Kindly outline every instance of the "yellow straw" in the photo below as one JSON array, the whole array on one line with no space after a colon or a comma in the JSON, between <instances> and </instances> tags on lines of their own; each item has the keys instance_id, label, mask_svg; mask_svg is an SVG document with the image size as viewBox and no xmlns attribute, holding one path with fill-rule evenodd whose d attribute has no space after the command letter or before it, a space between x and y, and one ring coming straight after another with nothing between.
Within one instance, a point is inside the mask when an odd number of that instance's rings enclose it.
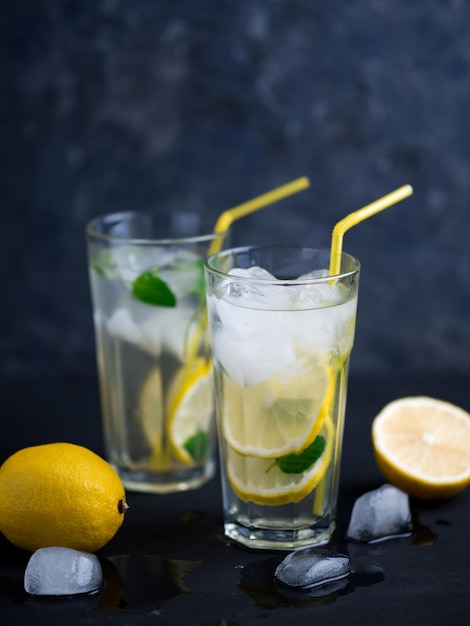
<instances>
[{"instance_id":1,"label":"yellow straw","mask_svg":"<svg viewBox=\"0 0 470 626\"><path fill-rule=\"evenodd\" d=\"M335 225L333 229L332 236L329 274L333 276L340 273L343 236L345 232L362 221L412 195L414 189L409 185L404 185L394 191L348 215Z\"/></svg>"},{"instance_id":2,"label":"yellow straw","mask_svg":"<svg viewBox=\"0 0 470 626\"><path fill-rule=\"evenodd\" d=\"M227 231L233 222L238 219L296 193L309 187L310 183L308 177L302 177L237 206L223 212L218 218L214 228L214 233L221 233ZM218 238L213 241L207 254L210 255L220 251L223 243L223 238Z\"/></svg>"}]
</instances>

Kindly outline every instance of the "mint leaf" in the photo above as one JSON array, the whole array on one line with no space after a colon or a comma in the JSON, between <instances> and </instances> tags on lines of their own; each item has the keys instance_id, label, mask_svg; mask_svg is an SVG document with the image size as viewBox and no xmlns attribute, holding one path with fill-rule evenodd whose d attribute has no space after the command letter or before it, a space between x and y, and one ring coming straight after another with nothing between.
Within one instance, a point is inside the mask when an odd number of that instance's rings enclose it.
<instances>
[{"instance_id":1,"label":"mint leaf","mask_svg":"<svg viewBox=\"0 0 470 626\"><path fill-rule=\"evenodd\" d=\"M300 453L294 453L277 458L267 471L273 466L276 465L286 474L299 474L310 468L320 457L324 452L326 445L326 441L324 437L319 434L308 447Z\"/></svg>"},{"instance_id":2,"label":"mint leaf","mask_svg":"<svg viewBox=\"0 0 470 626\"><path fill-rule=\"evenodd\" d=\"M207 445L207 433L199 429L194 435L190 437L184 442L183 447L189 454L194 461L202 461L206 455Z\"/></svg>"},{"instance_id":3,"label":"mint leaf","mask_svg":"<svg viewBox=\"0 0 470 626\"><path fill-rule=\"evenodd\" d=\"M172 307L176 307L176 297L167 284L157 276L150 272L144 272L135 279L132 284L132 290L133 296L142 302L156 306Z\"/></svg>"}]
</instances>

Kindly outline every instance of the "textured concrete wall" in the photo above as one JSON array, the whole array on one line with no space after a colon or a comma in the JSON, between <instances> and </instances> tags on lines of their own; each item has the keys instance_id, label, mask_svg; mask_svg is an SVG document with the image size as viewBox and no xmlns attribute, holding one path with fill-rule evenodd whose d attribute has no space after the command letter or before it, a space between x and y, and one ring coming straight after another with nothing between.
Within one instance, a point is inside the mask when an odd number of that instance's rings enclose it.
<instances>
[{"instance_id":1,"label":"textured concrete wall","mask_svg":"<svg viewBox=\"0 0 470 626\"><path fill-rule=\"evenodd\" d=\"M352 369L354 373L470 373L470 34L470 3L461 0L134 0L3 0L0 6L1 168L0 206L3 218L0 232L1 304L0 372L94 369L94 344L83 231L86 222L94 215L118 209L149 207L160 213L179 207L210 210L213 214L304 174L312 180L311 190L247 219L234 230L235 243L276 240L329 246L331 229L342 216L405 183L413 184L415 196L349 232L343 247L360 258L363 266L357 334Z\"/></svg>"}]
</instances>

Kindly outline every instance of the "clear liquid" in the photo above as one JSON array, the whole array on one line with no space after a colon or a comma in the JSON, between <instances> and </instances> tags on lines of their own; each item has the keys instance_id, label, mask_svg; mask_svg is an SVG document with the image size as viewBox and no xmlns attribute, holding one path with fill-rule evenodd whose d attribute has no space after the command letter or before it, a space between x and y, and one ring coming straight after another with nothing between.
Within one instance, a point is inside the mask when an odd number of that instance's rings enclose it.
<instances>
[{"instance_id":1,"label":"clear liquid","mask_svg":"<svg viewBox=\"0 0 470 626\"><path fill-rule=\"evenodd\" d=\"M207 402L202 404L200 398L190 419L194 434L204 433L204 441L189 454L171 430L170 419L172 409L195 381L193 364L200 361L209 362L205 328L202 322L200 298L190 295L178 298L177 307L169 309L152 306L135 300L128 287L120 281L102 277L91 270L91 281L95 311L95 326L104 433L108 459L118 472L127 488L142 491L166 492L197 487L214 475L215 427L213 423L212 386L206 385ZM191 407L191 400L186 400L186 413Z\"/></svg>"},{"instance_id":2,"label":"clear liquid","mask_svg":"<svg viewBox=\"0 0 470 626\"><path fill-rule=\"evenodd\" d=\"M294 549L311 545L321 545L329 542L334 529L346 400L348 368L354 322L350 315L339 315L337 306L330 319L336 323L334 344L328 350L320 340L318 350L311 344L317 320L325 321L325 310L277 312L277 332L272 333L271 344L279 347L279 353L286 352L284 344L289 342L297 358L269 377L257 382L255 368L250 364L250 382L239 384L244 377L242 359L237 368L232 359L233 371L238 375L235 383L230 377L215 351L214 358L216 401L221 461L225 527L225 534L236 541L253 548ZM323 460L291 473L280 469L275 458L259 458L259 453L270 453L265 450L256 452L256 446L263 438L258 437L257 431L284 429L283 437L288 440L291 425L293 437L298 424L314 419L316 414L323 424L318 433L326 444ZM269 328L271 311L250 311L254 327L261 329L253 335L259 338L263 328ZM290 333L306 327L313 330L306 347L299 341L292 343ZM216 310L209 308L212 319L211 332L225 333ZM328 376L328 389L315 382L316 372L324 370ZM241 440L255 449L234 450ZM251 357L254 363L264 358L262 349ZM283 388L283 382L289 379L297 367L297 375ZM236 421L238 429L234 437L230 425ZM280 403L272 402L273 391L280 397ZM214 345L224 345L215 338ZM221 360L228 362L226 353ZM262 341L269 341L266 334ZM309 376L313 380L309 388Z\"/></svg>"}]
</instances>

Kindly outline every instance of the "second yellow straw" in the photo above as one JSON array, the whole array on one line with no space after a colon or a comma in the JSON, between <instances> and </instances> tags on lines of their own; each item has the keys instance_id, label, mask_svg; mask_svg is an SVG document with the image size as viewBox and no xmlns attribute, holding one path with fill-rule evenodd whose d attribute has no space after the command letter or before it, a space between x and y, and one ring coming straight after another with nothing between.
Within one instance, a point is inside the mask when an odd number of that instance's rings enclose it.
<instances>
[{"instance_id":1,"label":"second yellow straw","mask_svg":"<svg viewBox=\"0 0 470 626\"><path fill-rule=\"evenodd\" d=\"M238 219L267 206L309 187L310 183L308 177L302 177L237 206L223 212L219 217L214 228L214 233L221 233L227 231L233 222ZM220 238L214 240L211 245L208 255L210 255L220 251L223 242Z\"/></svg>"}]
</instances>

